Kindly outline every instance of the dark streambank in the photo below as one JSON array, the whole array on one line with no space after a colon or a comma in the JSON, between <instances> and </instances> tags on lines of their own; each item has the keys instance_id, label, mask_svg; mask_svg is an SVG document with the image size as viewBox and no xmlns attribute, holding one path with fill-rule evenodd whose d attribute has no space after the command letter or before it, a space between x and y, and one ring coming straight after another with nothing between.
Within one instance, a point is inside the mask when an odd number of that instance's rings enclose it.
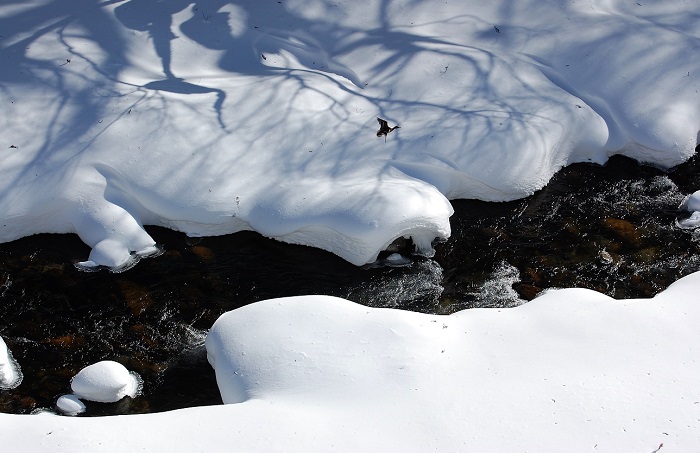
<instances>
[{"instance_id":1,"label":"dark streambank","mask_svg":"<svg viewBox=\"0 0 700 453\"><path fill-rule=\"evenodd\" d=\"M69 391L70 378L87 364L106 359L118 361L144 377L144 395L112 404L89 403L87 415L153 412L221 402L215 380L201 345L205 332L221 313L262 299L312 293L335 295L368 305L399 308L432 313L448 313L473 307L518 305L550 287L588 287L618 298L651 297L679 278L700 269L700 234L675 227L679 204L685 195L700 189L700 163L697 156L669 173L616 156L605 166L578 164L561 171L545 189L526 199L507 203L454 201L453 238L439 246L434 259L416 259L411 266L397 268L355 267L332 255L315 249L278 243L248 232L193 241L178 233L156 227L148 230L165 249L163 256L142 261L134 268L120 274L79 272L72 264L86 258L90 250L74 235L39 235L0 245L0 333L23 369L24 381L17 389L0 391L0 412L27 413L40 408L53 408L57 397Z\"/></svg>"}]
</instances>

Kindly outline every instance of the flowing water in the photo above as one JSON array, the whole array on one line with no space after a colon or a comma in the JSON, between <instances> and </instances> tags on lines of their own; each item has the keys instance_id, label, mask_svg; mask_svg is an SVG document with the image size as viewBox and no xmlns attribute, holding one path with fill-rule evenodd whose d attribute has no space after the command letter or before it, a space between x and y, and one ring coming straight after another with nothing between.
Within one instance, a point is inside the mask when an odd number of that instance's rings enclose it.
<instances>
[{"instance_id":1,"label":"flowing water","mask_svg":"<svg viewBox=\"0 0 700 453\"><path fill-rule=\"evenodd\" d=\"M262 299L305 294L337 295L370 306L399 308L431 313L448 313L474 307L513 307L531 299L546 288L579 286L594 289L617 298L651 297L682 276L700 269L700 232L677 228L678 206L686 194L700 189L700 161L697 157L668 173L621 158L614 158L605 166L578 164L561 171L544 190L525 200L505 203L454 201L453 238L439 246L434 259L415 259L408 267L355 267L332 255L312 248L283 244L246 232L192 241L179 233L157 228L147 229L166 251L160 257L143 260L135 267L120 274L79 272L72 264L84 259L90 251L75 235L39 235L0 245L0 334L20 364L25 378L17 389L0 391L0 412L27 413L43 408L54 409L57 396L70 392L70 379L84 366L102 360L117 360L144 379L143 395L111 404L87 403L86 416L150 412L221 403L213 371L207 362L203 342L207 330L221 313Z\"/></svg>"}]
</instances>

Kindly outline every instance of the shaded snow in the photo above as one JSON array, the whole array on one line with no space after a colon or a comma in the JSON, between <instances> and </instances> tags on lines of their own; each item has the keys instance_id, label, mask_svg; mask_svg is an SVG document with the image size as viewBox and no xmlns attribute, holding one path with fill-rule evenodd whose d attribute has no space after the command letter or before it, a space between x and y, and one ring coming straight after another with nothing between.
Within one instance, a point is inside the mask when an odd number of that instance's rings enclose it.
<instances>
[{"instance_id":1,"label":"shaded snow","mask_svg":"<svg viewBox=\"0 0 700 453\"><path fill-rule=\"evenodd\" d=\"M0 242L42 232L74 232L94 250L81 266L121 269L158 250L143 225L160 225L198 236L253 230L278 240L324 248L358 265L371 262L398 237L410 237L422 255L430 255L433 239L449 237L450 199L512 200L541 189L556 171L573 162L603 162L615 152L668 168L693 155L700 127L700 73L696 71L700 22L694 2L551 1L437 2L288 0L283 2L168 1L78 2L42 1L0 4L0 168ZM341 299L318 296L263 301L223 315L206 338L208 354L226 405L146 415L90 418L0 415L0 435L15 451L231 450L282 451L344 450L349 451L655 451L690 451L700 445L698 273L685 277L651 300L616 301L588 290L553 290L530 303L508 309L479 309L438 316L360 306ZM376 137L378 116L402 127L385 137ZM75 400L63 399L59 406L75 410Z\"/></svg>"},{"instance_id":2,"label":"shaded snow","mask_svg":"<svg viewBox=\"0 0 700 453\"><path fill-rule=\"evenodd\" d=\"M63 395L58 398L56 402L57 409L62 413L68 415L77 415L81 413L85 412L86 408L85 404L75 395L69 394L67 395Z\"/></svg>"},{"instance_id":3,"label":"shaded snow","mask_svg":"<svg viewBox=\"0 0 700 453\"><path fill-rule=\"evenodd\" d=\"M679 227L689 229L700 227L700 191L697 191L690 195L689 195L684 199L679 207L680 210L690 212L690 217L682 219L677 222Z\"/></svg>"},{"instance_id":4,"label":"shaded snow","mask_svg":"<svg viewBox=\"0 0 700 453\"><path fill-rule=\"evenodd\" d=\"M682 1L643 6L630 2L452 2L343 1L227 2L137 1L66 6L64 2L48 0L1 9L0 128L3 132L0 160L5 177L0 180L1 241L41 232L76 232L93 250L84 267L107 266L118 270L157 250L142 225L162 225L195 236L216 235L251 229L279 240L324 248L358 265L370 262L396 238L410 235L422 254L430 255L432 239L449 237L450 198L473 198L498 201L523 197L544 186L559 168L573 162L603 162L614 152L666 167L678 164L694 153L700 122L699 74L691 57L698 49L698 16ZM376 137L378 116L402 126L384 139Z\"/></svg>"}]
</instances>

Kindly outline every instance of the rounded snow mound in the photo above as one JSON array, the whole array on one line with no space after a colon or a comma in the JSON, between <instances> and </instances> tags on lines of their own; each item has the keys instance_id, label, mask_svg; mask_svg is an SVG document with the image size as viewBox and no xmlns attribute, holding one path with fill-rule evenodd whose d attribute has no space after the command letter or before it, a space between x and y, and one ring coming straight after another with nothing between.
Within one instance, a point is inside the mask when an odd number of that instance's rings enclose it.
<instances>
[{"instance_id":1,"label":"rounded snow mound","mask_svg":"<svg viewBox=\"0 0 700 453\"><path fill-rule=\"evenodd\" d=\"M116 402L126 396L133 397L137 396L140 392L141 388L141 379L136 373L128 371L123 365L113 361L102 361L83 368L71 381L71 388L77 397L86 400L100 402Z\"/></svg>"},{"instance_id":2,"label":"rounded snow mound","mask_svg":"<svg viewBox=\"0 0 700 453\"><path fill-rule=\"evenodd\" d=\"M60 412L66 415L74 416L79 414L85 412L86 408L85 404L75 395L69 394L67 395L63 395L57 399L56 405Z\"/></svg>"}]
</instances>

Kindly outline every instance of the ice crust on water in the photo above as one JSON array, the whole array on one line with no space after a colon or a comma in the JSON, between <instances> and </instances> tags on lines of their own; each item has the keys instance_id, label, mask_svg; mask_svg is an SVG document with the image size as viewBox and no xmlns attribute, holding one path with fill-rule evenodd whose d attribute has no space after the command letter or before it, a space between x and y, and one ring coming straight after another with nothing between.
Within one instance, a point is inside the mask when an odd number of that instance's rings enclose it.
<instances>
[{"instance_id":1,"label":"ice crust on water","mask_svg":"<svg viewBox=\"0 0 700 453\"><path fill-rule=\"evenodd\" d=\"M135 1L80 7L42 0L23 8L3 8L3 67L0 73L0 125L6 141L0 152L3 177L0 181L0 242L40 232L75 232L94 250L79 267L125 269L155 246L143 225L160 225L200 237L252 229L277 240L320 247L359 265L374 261L379 251L401 236L410 235L420 254L431 255L433 239L449 237L450 198L474 198L497 201L521 198L544 186L556 171L573 162L604 162L614 152L662 166L674 166L693 154L700 122L699 73L691 56L697 51L698 20L681 0L648 5L617 1L569 2L415 2L406 6L377 0L339 3L327 12L322 2L276 4L272 15L265 3L228 4L207 0L191 5L163 2L145 6ZM402 127L384 139L376 137L378 116Z\"/></svg>"},{"instance_id":2,"label":"ice crust on water","mask_svg":"<svg viewBox=\"0 0 700 453\"><path fill-rule=\"evenodd\" d=\"M4 340L0 336L0 389L13 389L20 385L23 377L18 363L13 357Z\"/></svg>"},{"instance_id":3,"label":"ice crust on water","mask_svg":"<svg viewBox=\"0 0 700 453\"><path fill-rule=\"evenodd\" d=\"M107 360L95 363L84 368L74 376L71 382L71 389L78 398L99 402L116 402L126 396L134 397L141 391L141 382L140 378L137 374L126 369L124 366L117 362Z\"/></svg>"}]
</instances>

